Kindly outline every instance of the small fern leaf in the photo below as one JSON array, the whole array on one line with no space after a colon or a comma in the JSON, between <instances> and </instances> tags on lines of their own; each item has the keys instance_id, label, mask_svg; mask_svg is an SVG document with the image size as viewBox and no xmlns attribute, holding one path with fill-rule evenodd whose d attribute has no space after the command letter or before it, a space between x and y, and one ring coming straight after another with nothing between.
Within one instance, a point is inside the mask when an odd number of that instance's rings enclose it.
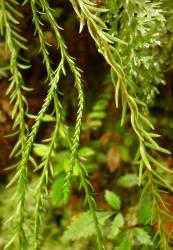
<instances>
[{"instance_id":1,"label":"small fern leaf","mask_svg":"<svg viewBox=\"0 0 173 250\"><path fill-rule=\"evenodd\" d=\"M96 233L95 229L95 225L91 214L90 212L84 212L86 213L81 213L81 215L73 222L72 223L65 232L63 236L63 239L66 240L77 240L83 237L84 238L89 237L95 234ZM105 222L107 220L115 213L113 212L97 212L96 214L100 225L102 226Z\"/></svg>"},{"instance_id":2,"label":"small fern leaf","mask_svg":"<svg viewBox=\"0 0 173 250\"><path fill-rule=\"evenodd\" d=\"M150 236L144 229L140 228L135 228L134 230L133 228L133 232L137 240L140 244L151 246L153 245L153 243Z\"/></svg>"},{"instance_id":3,"label":"small fern leaf","mask_svg":"<svg viewBox=\"0 0 173 250\"><path fill-rule=\"evenodd\" d=\"M119 210L121 207L121 201L118 195L117 194L112 192L108 190L106 190L105 193L105 198L107 203L113 208L117 210Z\"/></svg>"}]
</instances>

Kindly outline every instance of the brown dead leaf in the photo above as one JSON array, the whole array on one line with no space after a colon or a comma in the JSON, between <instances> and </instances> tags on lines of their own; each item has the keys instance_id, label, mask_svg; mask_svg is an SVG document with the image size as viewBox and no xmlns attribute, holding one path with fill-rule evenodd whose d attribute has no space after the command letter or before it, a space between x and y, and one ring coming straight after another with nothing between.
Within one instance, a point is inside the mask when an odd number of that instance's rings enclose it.
<instances>
[{"instance_id":1,"label":"brown dead leaf","mask_svg":"<svg viewBox=\"0 0 173 250\"><path fill-rule=\"evenodd\" d=\"M166 204L167 208L167 209L162 205L164 204L160 204L160 208L163 212L162 216L163 224L164 229L171 238L173 237L173 219L172 219L164 213L167 213L171 216L173 216L173 197L171 195L167 194L162 194L161 197L165 204ZM153 227L156 232L158 230L158 226L156 223Z\"/></svg>"},{"instance_id":2,"label":"brown dead leaf","mask_svg":"<svg viewBox=\"0 0 173 250\"><path fill-rule=\"evenodd\" d=\"M93 173L91 179L91 183L94 190L94 192L99 193L100 195L102 188L102 173L100 171L96 171L94 172Z\"/></svg>"},{"instance_id":3,"label":"brown dead leaf","mask_svg":"<svg viewBox=\"0 0 173 250\"><path fill-rule=\"evenodd\" d=\"M74 209L78 208L79 204L78 205L79 201L79 197L77 195L73 194L72 196L71 194L70 201L70 206Z\"/></svg>"},{"instance_id":4,"label":"brown dead leaf","mask_svg":"<svg viewBox=\"0 0 173 250\"><path fill-rule=\"evenodd\" d=\"M81 141L83 146L89 146L90 144L90 135L91 137L90 133L91 135L90 129L86 129L82 131L81 136Z\"/></svg>"},{"instance_id":5,"label":"brown dead leaf","mask_svg":"<svg viewBox=\"0 0 173 250\"><path fill-rule=\"evenodd\" d=\"M107 166L110 172L112 173L114 172L120 167L121 163L121 159L119 151L117 146L115 146L117 145L113 143L108 152L107 157Z\"/></svg>"},{"instance_id":6,"label":"brown dead leaf","mask_svg":"<svg viewBox=\"0 0 173 250\"><path fill-rule=\"evenodd\" d=\"M119 133L115 132L112 136L113 141L119 143L123 142L122 141L121 137Z\"/></svg>"},{"instance_id":7,"label":"brown dead leaf","mask_svg":"<svg viewBox=\"0 0 173 250\"><path fill-rule=\"evenodd\" d=\"M109 142L111 137L111 133L107 133L109 132L105 133L101 136L99 140L100 140L101 145L105 145Z\"/></svg>"},{"instance_id":8,"label":"brown dead leaf","mask_svg":"<svg viewBox=\"0 0 173 250\"><path fill-rule=\"evenodd\" d=\"M173 197L168 194L162 194L162 198L165 203L167 204L168 208L168 213L173 216ZM170 219L168 216L164 215L163 214L164 220L164 224L165 230L166 230L173 235L173 219ZM162 206L164 205L160 205L160 207L163 211L164 210L166 209Z\"/></svg>"}]
</instances>

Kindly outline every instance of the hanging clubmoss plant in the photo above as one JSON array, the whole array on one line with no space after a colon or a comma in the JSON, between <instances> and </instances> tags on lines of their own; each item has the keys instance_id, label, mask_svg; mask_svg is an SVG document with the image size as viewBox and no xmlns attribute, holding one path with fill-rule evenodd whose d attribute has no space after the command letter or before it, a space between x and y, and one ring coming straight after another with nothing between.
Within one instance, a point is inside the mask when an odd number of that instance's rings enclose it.
<instances>
[{"instance_id":1,"label":"hanging clubmoss plant","mask_svg":"<svg viewBox=\"0 0 173 250\"><path fill-rule=\"evenodd\" d=\"M96 204L94 191L90 182L89 174L80 150L80 141L81 129L84 123L83 119L84 106L87 101L84 97L83 73L70 53L62 35L63 31L57 22L56 15L57 10L51 7L51 1L45 0L27 0L23 2L14 0L0 0L0 34L10 55L9 65L2 68L3 72L7 70L9 77L9 85L7 93L12 107L11 116L13 123L11 136L15 136L17 141L11 153L16 163L7 169L12 169L13 176L7 188L15 187L15 192L10 200L14 208L10 218L5 222L6 234L6 241L4 249L18 249L22 250L31 249L35 250L42 249L42 237L46 220L47 201L49 197L50 183L54 181L54 165L53 160L61 143L66 148L68 163L63 174L63 180L58 188L63 188L64 204L68 203L71 194L73 179L77 170L79 186L83 189L88 212L82 214L68 229L64 235L64 240L77 240L81 237L88 237L96 234L96 245L99 250L108 249L133 249L133 242L128 241L129 233L123 239L123 230L127 229L124 225L124 219L121 213L117 213L121 208L121 199L114 193L107 190L105 194L106 201L116 211L100 211ZM165 177L173 172L160 161L157 151L166 154L171 154L168 150L160 146L157 141L159 135L153 131L154 127L150 118L149 109L152 104L157 93L159 84L165 84L164 75L167 69L172 67L171 55L173 27L170 20L172 20L173 5L171 0L160 1L140 0L109 0L101 1L79 0L69 0L79 23L79 34L86 27L91 37L95 42L98 53L102 55L110 70L106 81L104 93L100 94L99 98L94 104L89 115L91 129L96 130L103 125L106 118L106 110L109 106L112 91L114 91L115 101L115 108L121 108L121 127L126 126L128 117L132 128L137 140L133 164L136 172L138 172L138 184L141 188L140 204L146 201L151 210L149 218L145 221L144 225L156 226L152 241L147 230L140 231L137 227L134 232L140 240L144 236L144 241L139 243L145 245L145 239L148 245L146 249L171 249L172 234L165 226L165 218L173 220L167 203L162 197L162 193L173 189ZM23 19L22 8L27 5L32 16L32 27L36 31L32 34L39 40L39 53L42 57L46 73L45 84L48 90L41 108L37 115L31 115L28 110L27 95L34 90L28 86L25 74L32 68L32 64L25 55L30 43L22 35L22 28L21 23ZM73 79L74 86L70 86L71 90L75 87L77 95L75 103L78 103L76 109L76 123L73 127L68 126L65 117L66 109L64 104L60 86L60 81L70 74ZM35 144L41 125L45 120L50 110L52 110L51 117L54 124L50 136L40 143ZM44 29L48 24L56 39L58 61L56 65L52 63L48 42ZM120 231L116 232L112 229L108 238L115 243L114 248L109 248L106 244L106 234L103 226L104 222L114 216L112 228ZM39 162L37 157L32 153L35 145L46 149ZM37 181L31 184L30 177L36 170ZM33 125L30 129L27 119L33 119ZM86 249L97 249L90 247ZM29 196L33 197L28 201ZM92 148L88 154L92 153Z\"/></svg>"}]
</instances>

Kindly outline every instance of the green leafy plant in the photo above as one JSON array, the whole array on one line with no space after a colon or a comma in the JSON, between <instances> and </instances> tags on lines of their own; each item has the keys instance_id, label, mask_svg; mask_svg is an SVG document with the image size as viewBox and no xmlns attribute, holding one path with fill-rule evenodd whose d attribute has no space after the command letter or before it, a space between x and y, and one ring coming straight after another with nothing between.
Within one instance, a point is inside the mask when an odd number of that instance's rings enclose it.
<instances>
[{"instance_id":1,"label":"green leafy plant","mask_svg":"<svg viewBox=\"0 0 173 250\"><path fill-rule=\"evenodd\" d=\"M130 249L134 246L145 245L151 247L155 244L162 249L170 249L170 242L172 238L164 223L164 215L172 219L167 205L162 196L163 191L172 191L171 183L164 177L173 173L159 158L158 153L171 154L168 150L158 144L158 134L153 132L154 128L148 108L153 105L155 96L158 92L158 84L165 84L164 75L165 71L172 66L172 61L168 57L172 47L172 39L168 44L168 32L173 32L170 22L173 9L169 0L165 0L166 4L159 1L123 1L107 0L103 2L86 0L70 0L73 9L79 21L79 32L83 32L85 25L96 46L97 50L102 56L110 69L108 81L104 86L104 93L101 93L88 114L89 119L86 123L82 121L85 101L83 87L82 72L71 55L63 37L62 32L57 20L63 12L62 8L56 9L46 0L27 0L23 2L23 6L29 6L32 17L32 22L39 45L39 53L42 57L46 74L44 82L48 91L39 112L35 115L29 114L26 94L32 93L32 89L25 86L24 76L32 63L27 60L27 47L29 43L23 36L20 28L23 17L21 2L14 0L0 0L0 34L10 55L9 65L4 67L10 74L7 94L12 105L11 117L13 121L13 132L10 136L16 136L17 141L11 153L11 157L15 157L15 164L9 168L15 172L7 187L16 186L13 198L16 208L7 222L12 225L6 241L5 248L26 249L41 249L43 226L45 222L45 211L49 194L49 188L51 181L52 203L56 208L58 202L64 197L65 205L69 200L72 189L73 178L76 178L79 188L84 190L85 203L89 211L82 214L67 230L64 235L65 240L77 240L81 237L96 235L98 250L105 249L104 238L112 241L113 249ZM81 130L88 128L97 131L104 122L114 90L115 106L121 109L121 126L131 126L136 136L136 152L133 163L135 173L126 173L117 179L117 186L124 188L130 188L139 185L141 191L140 204L149 198L148 203L151 207L150 215L141 228L137 226L125 226L127 218L121 208L123 201L116 193L106 190L105 195L106 201L113 211L98 211L93 188L89 176L89 171L84 161L95 154L95 150L89 146L80 147L80 140ZM75 106L76 122L71 127L67 125L66 116L67 111L63 101L60 84L70 74L73 84L71 90L75 87ZM45 30L48 25L56 41L58 62L54 65L51 60L50 45L47 40ZM42 124L47 121L52 123L52 130L49 137L40 142L35 143ZM154 239L145 227L149 225L158 225ZM31 212L28 206L27 197L33 189L33 198ZM37 183L31 187L30 177L36 171ZM106 221L110 221L108 237L105 236ZM28 125L27 119L32 119L33 124L31 129ZM169 19L167 26L165 17ZM57 153L60 147L62 152Z\"/></svg>"},{"instance_id":2,"label":"green leafy plant","mask_svg":"<svg viewBox=\"0 0 173 250\"><path fill-rule=\"evenodd\" d=\"M104 212L98 212L97 215L99 223L103 225L107 220L107 229L105 233L106 238L110 240L111 238L116 246L112 249L123 249L121 250L129 249L133 249L131 248L138 245L141 246L153 247L153 242L150 234L147 230L147 226L145 224L136 224L125 226L125 222L127 219L121 212L121 201L118 195L112 191L106 190L105 195L106 202L111 206L114 211ZM95 234L94 224L89 213L82 213L68 228L65 232L63 236L64 240L71 240L73 241L77 239L90 237ZM110 221L110 217L114 217L111 219ZM152 249L151 247L147 249Z\"/></svg>"}]
</instances>

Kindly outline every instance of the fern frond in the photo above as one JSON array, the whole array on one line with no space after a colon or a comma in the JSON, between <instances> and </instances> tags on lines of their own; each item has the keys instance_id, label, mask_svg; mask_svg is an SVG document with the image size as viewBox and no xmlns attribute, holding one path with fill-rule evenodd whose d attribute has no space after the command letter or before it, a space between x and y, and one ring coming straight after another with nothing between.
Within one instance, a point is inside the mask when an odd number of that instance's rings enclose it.
<instances>
[{"instance_id":1,"label":"fern frond","mask_svg":"<svg viewBox=\"0 0 173 250\"><path fill-rule=\"evenodd\" d=\"M70 225L64 233L63 238L65 240L79 240L80 238L84 238L89 237L95 234L95 228L94 223L91 216L90 212L83 212L85 213L81 213L77 219ZM109 219L115 213L114 212L107 212L96 212L96 216L99 222L99 224L103 226L103 225L107 219Z\"/></svg>"}]
</instances>

